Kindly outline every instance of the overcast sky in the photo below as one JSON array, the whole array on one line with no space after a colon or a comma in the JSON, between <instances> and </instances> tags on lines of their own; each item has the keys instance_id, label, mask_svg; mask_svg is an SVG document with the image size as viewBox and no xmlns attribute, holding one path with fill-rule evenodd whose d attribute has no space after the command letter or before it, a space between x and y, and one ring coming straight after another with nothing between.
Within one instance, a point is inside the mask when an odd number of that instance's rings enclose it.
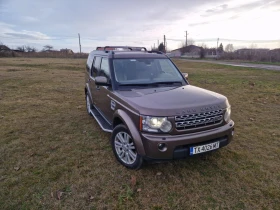
<instances>
[{"instance_id":1,"label":"overcast sky","mask_svg":"<svg viewBox=\"0 0 280 210\"><path fill-rule=\"evenodd\" d=\"M80 32L83 52L89 52L98 46L111 45L128 45L149 47L163 41L163 35L166 35L168 49L177 49L185 38L185 31L188 30L188 38L194 39L196 45L206 44L209 48L217 45L217 38L225 45L232 42L236 48L253 46L272 48L280 48L280 0L236 0L232 1L216 0L198 0L194 1L184 0L144 0L138 1L132 0L28 0L0 0L0 41L12 48L22 45L34 46L40 51L45 44L53 45L55 49L68 48L78 51L78 34Z\"/></svg>"}]
</instances>

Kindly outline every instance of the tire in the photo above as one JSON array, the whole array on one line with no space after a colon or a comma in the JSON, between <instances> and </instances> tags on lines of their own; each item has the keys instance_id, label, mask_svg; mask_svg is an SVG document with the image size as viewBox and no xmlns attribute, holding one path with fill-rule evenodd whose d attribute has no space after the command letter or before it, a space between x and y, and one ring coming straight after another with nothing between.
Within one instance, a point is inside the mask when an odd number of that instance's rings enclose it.
<instances>
[{"instance_id":1,"label":"tire","mask_svg":"<svg viewBox=\"0 0 280 210\"><path fill-rule=\"evenodd\" d=\"M114 154L117 160L124 166L130 169L135 169L135 170L139 169L142 165L143 161L143 158L138 154L137 149L129 131L125 125L121 124L115 127L112 133L111 138L111 143Z\"/></svg>"},{"instance_id":2,"label":"tire","mask_svg":"<svg viewBox=\"0 0 280 210\"><path fill-rule=\"evenodd\" d=\"M91 102L90 97L87 91L85 98L86 98L86 106L87 112L91 117L92 115L90 111L91 108L92 110L93 106Z\"/></svg>"}]
</instances>

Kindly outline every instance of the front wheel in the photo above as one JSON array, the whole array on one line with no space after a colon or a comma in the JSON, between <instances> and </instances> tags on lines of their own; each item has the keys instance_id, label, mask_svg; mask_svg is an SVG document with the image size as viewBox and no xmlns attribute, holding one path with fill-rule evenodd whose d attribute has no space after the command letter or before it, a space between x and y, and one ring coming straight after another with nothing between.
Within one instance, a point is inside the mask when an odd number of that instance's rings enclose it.
<instances>
[{"instance_id":1,"label":"front wheel","mask_svg":"<svg viewBox=\"0 0 280 210\"><path fill-rule=\"evenodd\" d=\"M93 115L91 113L91 110L93 107L88 93L86 93L86 104L87 112L89 115Z\"/></svg>"},{"instance_id":2,"label":"front wheel","mask_svg":"<svg viewBox=\"0 0 280 210\"><path fill-rule=\"evenodd\" d=\"M111 142L113 151L117 159L121 164L130 169L138 169L142 166L143 160L143 159L137 152L137 150L134 141L131 136L129 131L126 127L125 125L121 124L114 128L113 133L112 131Z\"/></svg>"}]
</instances>

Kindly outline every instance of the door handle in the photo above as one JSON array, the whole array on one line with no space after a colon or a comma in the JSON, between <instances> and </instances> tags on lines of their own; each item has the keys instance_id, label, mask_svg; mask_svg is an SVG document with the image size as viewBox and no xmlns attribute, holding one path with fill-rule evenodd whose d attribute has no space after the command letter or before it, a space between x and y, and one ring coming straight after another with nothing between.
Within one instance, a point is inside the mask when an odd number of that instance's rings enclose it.
<instances>
[{"instance_id":1,"label":"door handle","mask_svg":"<svg viewBox=\"0 0 280 210\"><path fill-rule=\"evenodd\" d=\"M99 90L100 90L100 86L96 86L96 89Z\"/></svg>"}]
</instances>

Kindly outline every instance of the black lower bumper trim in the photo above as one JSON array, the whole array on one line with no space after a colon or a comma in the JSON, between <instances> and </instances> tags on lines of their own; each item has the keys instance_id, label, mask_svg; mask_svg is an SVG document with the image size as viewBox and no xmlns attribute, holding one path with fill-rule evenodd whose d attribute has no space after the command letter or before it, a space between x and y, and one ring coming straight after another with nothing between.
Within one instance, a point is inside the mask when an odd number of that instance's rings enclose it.
<instances>
[{"instance_id":1,"label":"black lower bumper trim","mask_svg":"<svg viewBox=\"0 0 280 210\"><path fill-rule=\"evenodd\" d=\"M190 147L197 146L205 145L206 144L213 143L219 141L219 148L217 150L229 144L230 142L229 137L228 139L226 135L225 137L223 137L204 142L201 142L197 144L184 145L176 147L173 153L173 158L171 159L157 159L146 157L142 157L147 161L156 162L171 161L169 160L179 159L183 159L189 157L196 156L194 155L190 155ZM209 151L204 153L200 153L197 155L202 154L208 153L214 151L216 150L214 150Z\"/></svg>"},{"instance_id":2,"label":"black lower bumper trim","mask_svg":"<svg viewBox=\"0 0 280 210\"><path fill-rule=\"evenodd\" d=\"M205 142L204 142L197 144L186 145L180 146L176 148L175 149L173 153L173 159L180 159L185 158L190 156L190 147L197 146L205 145L206 144L213 143L219 141L219 147L218 149L225 146L229 144L229 141L227 137L220 137L222 138L213 139L209 141ZM215 150L210 150L212 151L207 151L210 152ZM206 151L205 153L207 153Z\"/></svg>"}]
</instances>

